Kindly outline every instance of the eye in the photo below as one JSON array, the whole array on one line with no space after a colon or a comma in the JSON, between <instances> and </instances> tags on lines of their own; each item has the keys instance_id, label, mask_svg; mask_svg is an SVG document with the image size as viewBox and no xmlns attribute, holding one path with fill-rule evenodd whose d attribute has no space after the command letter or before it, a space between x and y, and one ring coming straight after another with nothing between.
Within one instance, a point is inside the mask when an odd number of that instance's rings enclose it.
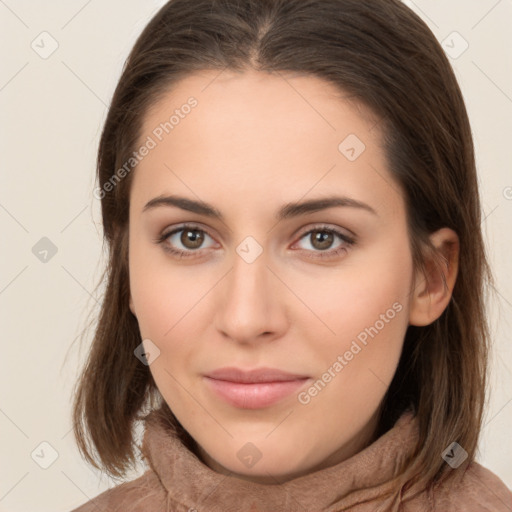
<instances>
[{"instance_id":1,"label":"eye","mask_svg":"<svg viewBox=\"0 0 512 512\"><path fill-rule=\"evenodd\" d=\"M206 232L195 225L188 224L164 233L155 241L163 245L164 250L181 258L195 256L203 247L201 247L206 237L211 238ZM181 245L184 249L180 249Z\"/></svg>"},{"instance_id":2,"label":"eye","mask_svg":"<svg viewBox=\"0 0 512 512\"><path fill-rule=\"evenodd\" d=\"M347 235L336 229L327 227L328 226L317 226L302 234L301 239L305 239L310 241L310 246L314 249L305 249L309 253L307 257L316 258L332 258L340 255L348 251L355 243L355 239ZM341 241L335 248L331 249L332 246L336 239L337 238Z\"/></svg>"},{"instance_id":3,"label":"eye","mask_svg":"<svg viewBox=\"0 0 512 512\"><path fill-rule=\"evenodd\" d=\"M190 224L186 224L172 230L163 232L154 242L162 245L165 251L177 257L182 258L193 257L201 254L201 250L209 248L203 246L206 237L213 239L202 229L196 225ZM306 251L309 258L333 258L347 252L356 243L355 239L336 229L321 225L313 228L301 235L300 240L309 238L312 249L307 248L302 250ZM337 237L340 243L332 249L331 248Z\"/></svg>"}]
</instances>

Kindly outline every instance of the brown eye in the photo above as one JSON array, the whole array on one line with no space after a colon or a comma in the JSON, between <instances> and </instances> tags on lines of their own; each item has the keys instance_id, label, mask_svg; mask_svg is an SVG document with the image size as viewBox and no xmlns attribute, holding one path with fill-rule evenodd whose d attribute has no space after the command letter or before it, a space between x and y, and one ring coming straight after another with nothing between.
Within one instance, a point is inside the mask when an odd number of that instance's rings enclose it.
<instances>
[{"instance_id":1,"label":"brown eye","mask_svg":"<svg viewBox=\"0 0 512 512\"><path fill-rule=\"evenodd\" d=\"M185 247L189 249L195 249L199 248L202 244L204 240L204 234L202 231L194 229L183 229L180 237L180 241L183 245Z\"/></svg>"},{"instance_id":2,"label":"brown eye","mask_svg":"<svg viewBox=\"0 0 512 512\"><path fill-rule=\"evenodd\" d=\"M325 230L314 230L309 233L311 238L312 244L313 247L320 250L325 250L330 248L334 241L334 237L333 233Z\"/></svg>"},{"instance_id":3,"label":"brown eye","mask_svg":"<svg viewBox=\"0 0 512 512\"><path fill-rule=\"evenodd\" d=\"M162 233L154 242L161 244L164 250L174 256L179 258L196 257L202 254L206 249L211 248L215 245L213 238L202 229L194 225L184 225L173 230ZM204 244L206 237L211 238L210 246Z\"/></svg>"},{"instance_id":4,"label":"brown eye","mask_svg":"<svg viewBox=\"0 0 512 512\"><path fill-rule=\"evenodd\" d=\"M308 257L313 258L332 258L343 255L352 247L356 244L355 239L336 229L325 226L318 226L302 234L300 238L299 244L304 241L308 242L310 247L305 248ZM338 244L335 243L338 238Z\"/></svg>"}]
</instances>

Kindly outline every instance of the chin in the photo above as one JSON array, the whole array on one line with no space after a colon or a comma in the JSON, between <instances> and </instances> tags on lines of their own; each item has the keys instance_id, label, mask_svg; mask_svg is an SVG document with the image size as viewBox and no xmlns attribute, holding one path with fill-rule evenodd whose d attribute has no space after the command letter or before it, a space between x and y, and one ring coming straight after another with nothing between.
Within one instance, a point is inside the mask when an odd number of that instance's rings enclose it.
<instances>
[{"instance_id":1,"label":"chin","mask_svg":"<svg viewBox=\"0 0 512 512\"><path fill-rule=\"evenodd\" d=\"M290 454L278 450L277 447L268 446L258 449L256 445L247 441L242 447L235 450L228 448L227 452L235 453L235 457L230 457L226 458L226 452L223 452L221 456L215 461L223 468L234 474L239 478L253 481L263 483L277 484L307 474L311 467L303 459L297 460L293 457L298 455L297 449L293 449ZM217 467L212 468L217 471L221 468ZM265 455L266 451L270 455Z\"/></svg>"}]
</instances>

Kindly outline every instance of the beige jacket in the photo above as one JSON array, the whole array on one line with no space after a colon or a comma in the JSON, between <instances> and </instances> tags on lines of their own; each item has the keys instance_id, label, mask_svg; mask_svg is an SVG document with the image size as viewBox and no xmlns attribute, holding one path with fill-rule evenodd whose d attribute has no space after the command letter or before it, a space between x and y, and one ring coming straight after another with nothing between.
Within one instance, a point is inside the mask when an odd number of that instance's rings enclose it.
<instances>
[{"instance_id":1,"label":"beige jacket","mask_svg":"<svg viewBox=\"0 0 512 512\"><path fill-rule=\"evenodd\" d=\"M512 512L512 493L497 476L477 463L465 463L452 471L462 471L460 482L447 486L440 485L430 497L424 492L401 504L382 498L400 460L414 448L417 437L417 423L411 412L405 412L390 430L365 449L339 464L278 485L263 485L220 474L212 470L193 454L153 411L146 421L142 452L149 469L138 478L109 489L72 512L277 512L336 512L341 511L364 512L386 511L421 512Z\"/></svg>"}]
</instances>

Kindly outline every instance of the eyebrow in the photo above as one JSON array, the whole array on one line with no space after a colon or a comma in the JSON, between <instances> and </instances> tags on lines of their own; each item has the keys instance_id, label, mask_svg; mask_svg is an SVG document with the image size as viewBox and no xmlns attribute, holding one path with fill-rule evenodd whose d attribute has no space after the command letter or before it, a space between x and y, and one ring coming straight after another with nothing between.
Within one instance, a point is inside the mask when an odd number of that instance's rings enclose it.
<instances>
[{"instance_id":1,"label":"eyebrow","mask_svg":"<svg viewBox=\"0 0 512 512\"><path fill-rule=\"evenodd\" d=\"M288 203L282 206L276 214L276 220L280 221L315 212L334 207L347 207L356 208L367 211L377 216L379 215L372 207L365 203L345 196L328 196L330 197L313 199L305 201ZM144 206L143 212L162 206L175 207L212 218L224 221L224 217L220 211L208 203L174 195L169 196L159 196L152 199Z\"/></svg>"}]
</instances>

